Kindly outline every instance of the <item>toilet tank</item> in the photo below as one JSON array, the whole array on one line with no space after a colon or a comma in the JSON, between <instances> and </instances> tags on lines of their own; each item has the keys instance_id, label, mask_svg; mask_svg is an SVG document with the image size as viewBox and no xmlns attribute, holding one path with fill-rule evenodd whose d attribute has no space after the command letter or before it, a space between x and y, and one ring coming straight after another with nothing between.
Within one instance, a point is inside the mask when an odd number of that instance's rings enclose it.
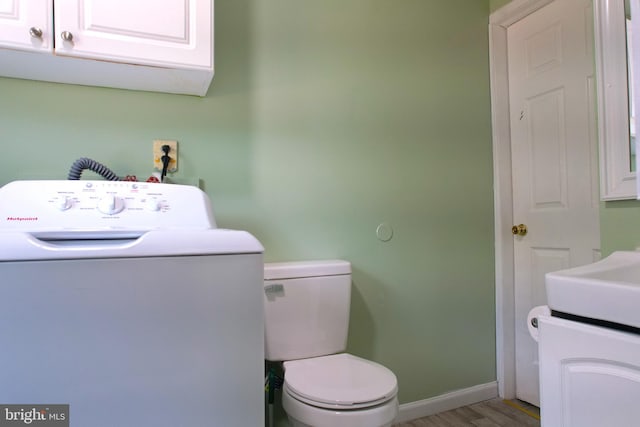
<instances>
[{"instance_id":1,"label":"toilet tank","mask_svg":"<svg viewBox=\"0 0 640 427\"><path fill-rule=\"evenodd\" d=\"M349 319L351 288L351 266L349 262L338 260L290 262L282 263L266 263L264 269L265 345L265 359L272 361L283 361L327 355L341 352L346 349Z\"/></svg>"}]
</instances>

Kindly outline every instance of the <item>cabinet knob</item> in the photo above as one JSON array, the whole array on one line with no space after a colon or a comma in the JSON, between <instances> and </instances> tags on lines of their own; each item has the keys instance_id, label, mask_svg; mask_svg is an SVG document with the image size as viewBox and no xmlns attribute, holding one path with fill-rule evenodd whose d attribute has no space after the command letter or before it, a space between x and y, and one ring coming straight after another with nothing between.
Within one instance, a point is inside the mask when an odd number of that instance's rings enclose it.
<instances>
[{"instance_id":1,"label":"cabinet knob","mask_svg":"<svg viewBox=\"0 0 640 427\"><path fill-rule=\"evenodd\" d=\"M70 42L73 40L73 35L72 33L67 31L63 31L61 34L61 38L65 41Z\"/></svg>"},{"instance_id":2,"label":"cabinet knob","mask_svg":"<svg viewBox=\"0 0 640 427\"><path fill-rule=\"evenodd\" d=\"M43 34L42 30L40 28L34 27L32 27L29 29L29 33L32 38L41 38Z\"/></svg>"}]
</instances>

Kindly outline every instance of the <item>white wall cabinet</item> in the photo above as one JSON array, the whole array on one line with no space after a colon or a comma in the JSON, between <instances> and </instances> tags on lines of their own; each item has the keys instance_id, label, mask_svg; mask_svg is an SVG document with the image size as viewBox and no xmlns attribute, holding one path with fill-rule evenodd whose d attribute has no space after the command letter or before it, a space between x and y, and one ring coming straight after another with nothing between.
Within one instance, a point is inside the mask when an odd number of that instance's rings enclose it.
<instances>
[{"instance_id":1,"label":"white wall cabinet","mask_svg":"<svg viewBox=\"0 0 640 427\"><path fill-rule=\"evenodd\" d=\"M160 3L152 0L0 0L0 76L67 83L186 94L205 95L214 74L213 0L164 0Z\"/></svg>"},{"instance_id":2,"label":"white wall cabinet","mask_svg":"<svg viewBox=\"0 0 640 427\"><path fill-rule=\"evenodd\" d=\"M53 41L52 34L53 19L52 0L0 0L0 47L7 48L53 53Z\"/></svg>"}]
</instances>

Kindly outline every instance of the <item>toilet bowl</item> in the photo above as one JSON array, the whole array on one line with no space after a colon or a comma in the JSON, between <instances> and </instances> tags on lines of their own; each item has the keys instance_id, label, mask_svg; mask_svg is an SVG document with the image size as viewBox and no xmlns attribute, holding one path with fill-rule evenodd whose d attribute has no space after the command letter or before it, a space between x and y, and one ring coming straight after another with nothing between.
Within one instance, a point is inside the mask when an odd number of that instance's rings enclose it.
<instances>
[{"instance_id":1,"label":"toilet bowl","mask_svg":"<svg viewBox=\"0 0 640 427\"><path fill-rule=\"evenodd\" d=\"M347 261L334 260L265 264L265 353L267 360L283 362L284 376L282 403L292 427L390 427L398 413L397 380L392 371L377 363L344 352L347 343L351 280L351 266Z\"/></svg>"},{"instance_id":2,"label":"toilet bowl","mask_svg":"<svg viewBox=\"0 0 640 427\"><path fill-rule=\"evenodd\" d=\"M397 414L398 409L397 394L397 381L395 375L387 368L377 363L348 354L344 353L334 355L284 362L285 380L283 387L283 406L293 426L375 427L390 426Z\"/></svg>"}]
</instances>

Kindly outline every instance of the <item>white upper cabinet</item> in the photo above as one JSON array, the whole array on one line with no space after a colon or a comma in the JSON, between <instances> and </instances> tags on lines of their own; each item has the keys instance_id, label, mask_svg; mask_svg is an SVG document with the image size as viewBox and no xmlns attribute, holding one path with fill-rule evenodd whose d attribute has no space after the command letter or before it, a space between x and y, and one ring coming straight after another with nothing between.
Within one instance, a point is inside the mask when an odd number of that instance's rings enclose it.
<instances>
[{"instance_id":1,"label":"white upper cabinet","mask_svg":"<svg viewBox=\"0 0 640 427\"><path fill-rule=\"evenodd\" d=\"M165 0L161 2L145 0L55 0L55 54L98 59L117 60L158 66L183 65L208 68L212 66L212 3L208 0Z\"/></svg>"},{"instance_id":2,"label":"white upper cabinet","mask_svg":"<svg viewBox=\"0 0 640 427\"><path fill-rule=\"evenodd\" d=\"M160 2L149 0L0 0L0 75L10 77L67 83L186 94L205 95L213 76L214 67L213 0L164 0Z\"/></svg>"},{"instance_id":3,"label":"white upper cabinet","mask_svg":"<svg viewBox=\"0 0 640 427\"><path fill-rule=\"evenodd\" d=\"M52 0L0 0L0 45L7 48L49 52L53 51L53 39Z\"/></svg>"}]
</instances>

